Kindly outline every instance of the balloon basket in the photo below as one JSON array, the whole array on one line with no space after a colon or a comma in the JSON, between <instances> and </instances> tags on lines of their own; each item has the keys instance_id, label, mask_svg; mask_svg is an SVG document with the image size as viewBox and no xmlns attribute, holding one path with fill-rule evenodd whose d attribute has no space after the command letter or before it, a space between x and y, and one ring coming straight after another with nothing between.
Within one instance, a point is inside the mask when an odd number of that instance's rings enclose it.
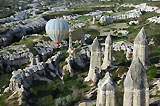
<instances>
[{"instance_id":1,"label":"balloon basket","mask_svg":"<svg viewBox=\"0 0 160 106\"><path fill-rule=\"evenodd\" d=\"M54 43L56 46L56 48L60 48L59 47L60 42L54 42Z\"/></svg>"}]
</instances>

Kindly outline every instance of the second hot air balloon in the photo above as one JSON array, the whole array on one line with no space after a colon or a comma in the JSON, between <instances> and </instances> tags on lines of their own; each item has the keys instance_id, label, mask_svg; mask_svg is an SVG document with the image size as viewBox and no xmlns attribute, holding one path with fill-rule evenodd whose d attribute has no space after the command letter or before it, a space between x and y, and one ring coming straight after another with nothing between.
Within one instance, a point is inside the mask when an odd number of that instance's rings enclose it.
<instances>
[{"instance_id":1,"label":"second hot air balloon","mask_svg":"<svg viewBox=\"0 0 160 106\"><path fill-rule=\"evenodd\" d=\"M57 44L61 43L61 42L64 37L64 36L68 35L69 31L69 26L67 22L65 20L61 19L50 19L46 24L45 28L46 32L51 39L52 39L55 44Z\"/></svg>"}]
</instances>

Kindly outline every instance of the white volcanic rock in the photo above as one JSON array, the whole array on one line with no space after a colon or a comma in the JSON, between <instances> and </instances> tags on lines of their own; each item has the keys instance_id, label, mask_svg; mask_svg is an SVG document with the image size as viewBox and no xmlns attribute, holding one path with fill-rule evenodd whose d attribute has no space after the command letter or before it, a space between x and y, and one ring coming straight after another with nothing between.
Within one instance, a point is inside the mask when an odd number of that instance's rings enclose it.
<instances>
[{"instance_id":1,"label":"white volcanic rock","mask_svg":"<svg viewBox=\"0 0 160 106\"><path fill-rule=\"evenodd\" d=\"M128 72L127 73L126 77L124 81L124 99L123 106L149 106L149 85L147 80L147 76L145 72L145 70L142 63L141 63L140 59L137 58L133 60L130 67Z\"/></svg>"},{"instance_id":2,"label":"white volcanic rock","mask_svg":"<svg viewBox=\"0 0 160 106\"><path fill-rule=\"evenodd\" d=\"M56 74L52 72L50 72L50 74L52 77L56 77Z\"/></svg>"},{"instance_id":3,"label":"white volcanic rock","mask_svg":"<svg viewBox=\"0 0 160 106\"><path fill-rule=\"evenodd\" d=\"M106 20L105 16L102 16L99 21L101 24L106 23Z\"/></svg>"},{"instance_id":4,"label":"white volcanic rock","mask_svg":"<svg viewBox=\"0 0 160 106\"><path fill-rule=\"evenodd\" d=\"M149 6L145 3L143 3L135 6L136 8L142 10L140 11L151 12L155 11L159 8L154 6Z\"/></svg>"},{"instance_id":5,"label":"white volcanic rock","mask_svg":"<svg viewBox=\"0 0 160 106\"><path fill-rule=\"evenodd\" d=\"M82 27L81 34L81 43L82 47L84 45L86 45L85 38L85 33L83 28Z\"/></svg>"},{"instance_id":6,"label":"white volcanic rock","mask_svg":"<svg viewBox=\"0 0 160 106\"><path fill-rule=\"evenodd\" d=\"M157 11L158 7L154 6L149 6L145 3L142 3L137 5L131 4L123 4L120 6L127 7L133 7L142 11L149 12Z\"/></svg>"},{"instance_id":7,"label":"white volcanic rock","mask_svg":"<svg viewBox=\"0 0 160 106\"><path fill-rule=\"evenodd\" d=\"M66 60L67 63L68 64L63 67L63 71L67 71L72 74L74 74L74 70L72 68L74 64L74 60L73 57L69 56Z\"/></svg>"},{"instance_id":8,"label":"white volcanic rock","mask_svg":"<svg viewBox=\"0 0 160 106\"><path fill-rule=\"evenodd\" d=\"M138 25L139 23L138 19L137 21L131 21L130 20L129 25L133 25L134 23L134 25Z\"/></svg>"},{"instance_id":9,"label":"white volcanic rock","mask_svg":"<svg viewBox=\"0 0 160 106\"><path fill-rule=\"evenodd\" d=\"M92 24L95 24L96 22L96 16L93 16L93 19Z\"/></svg>"},{"instance_id":10,"label":"white volcanic rock","mask_svg":"<svg viewBox=\"0 0 160 106\"><path fill-rule=\"evenodd\" d=\"M96 104L96 101L85 101L87 102L83 102L78 105L79 106L92 106Z\"/></svg>"},{"instance_id":11,"label":"white volcanic rock","mask_svg":"<svg viewBox=\"0 0 160 106\"><path fill-rule=\"evenodd\" d=\"M89 52L90 54L90 50L89 49L84 47L85 49L82 48L79 52L76 52L74 57L72 58L74 58L74 62L79 66L83 68L85 68L86 65L89 57L90 57Z\"/></svg>"},{"instance_id":12,"label":"white volcanic rock","mask_svg":"<svg viewBox=\"0 0 160 106\"><path fill-rule=\"evenodd\" d=\"M69 55L68 59L67 57L65 61L67 64L63 66L63 73L64 75L66 71L67 72L71 73L71 75L75 74L73 73L78 71L76 70L80 70L77 68L80 67L85 68L86 66L89 62L90 55L90 51L88 47L89 46L85 46L81 48L77 48L79 49L77 52L75 48L73 52L73 53ZM76 65L79 67L77 67L74 66Z\"/></svg>"},{"instance_id":13,"label":"white volcanic rock","mask_svg":"<svg viewBox=\"0 0 160 106\"><path fill-rule=\"evenodd\" d=\"M38 55L35 57L31 57L30 60L31 61L30 65L32 66L33 65L37 65L39 63L39 59Z\"/></svg>"},{"instance_id":14,"label":"white volcanic rock","mask_svg":"<svg viewBox=\"0 0 160 106\"><path fill-rule=\"evenodd\" d=\"M37 9L33 9L32 13L30 13L34 16L36 16L42 12L41 10Z\"/></svg>"},{"instance_id":15,"label":"white volcanic rock","mask_svg":"<svg viewBox=\"0 0 160 106\"><path fill-rule=\"evenodd\" d=\"M14 26L4 34L2 35L0 35L0 46L6 46L10 44L15 41L14 37L19 38L23 38L21 37L28 35L26 34L35 33L41 31L45 25L47 21L40 17L36 18L30 19L27 19L23 21L22 20L23 25L20 24L16 26Z\"/></svg>"},{"instance_id":16,"label":"white volcanic rock","mask_svg":"<svg viewBox=\"0 0 160 106\"><path fill-rule=\"evenodd\" d=\"M96 106L116 106L115 99L115 86L112 79L109 74L109 72L107 72L105 76L102 80L100 80L98 84L97 97L97 101Z\"/></svg>"},{"instance_id":17,"label":"white volcanic rock","mask_svg":"<svg viewBox=\"0 0 160 106\"><path fill-rule=\"evenodd\" d=\"M122 51L120 50L127 51L127 48L133 50L133 44L130 42L125 40L123 41L117 42L113 44L113 50L118 51Z\"/></svg>"},{"instance_id":18,"label":"white volcanic rock","mask_svg":"<svg viewBox=\"0 0 160 106\"><path fill-rule=\"evenodd\" d=\"M106 16L106 23L108 24L113 23L114 20L115 19L109 16Z\"/></svg>"},{"instance_id":19,"label":"white volcanic rock","mask_svg":"<svg viewBox=\"0 0 160 106\"><path fill-rule=\"evenodd\" d=\"M21 11L23 12L17 12L14 16L16 20L23 20L29 18L28 14L29 15L30 14L26 11Z\"/></svg>"},{"instance_id":20,"label":"white volcanic rock","mask_svg":"<svg viewBox=\"0 0 160 106\"><path fill-rule=\"evenodd\" d=\"M101 24L109 24L113 22L114 20L114 18L109 16L102 16L99 21Z\"/></svg>"},{"instance_id":21,"label":"white volcanic rock","mask_svg":"<svg viewBox=\"0 0 160 106\"><path fill-rule=\"evenodd\" d=\"M91 51L90 66L88 75L85 79L85 81L88 81L93 80L91 81L96 82L98 79L98 75L101 71L101 58L100 45L97 38L95 38L92 44Z\"/></svg>"},{"instance_id":22,"label":"white volcanic rock","mask_svg":"<svg viewBox=\"0 0 160 106\"><path fill-rule=\"evenodd\" d=\"M132 51L131 49L127 48L126 55L127 60L131 60L132 58L133 49Z\"/></svg>"},{"instance_id":23,"label":"white volcanic rock","mask_svg":"<svg viewBox=\"0 0 160 106\"><path fill-rule=\"evenodd\" d=\"M150 90L151 95L159 95L160 93L160 80L157 80L153 82L154 87Z\"/></svg>"},{"instance_id":24,"label":"white volcanic rock","mask_svg":"<svg viewBox=\"0 0 160 106\"><path fill-rule=\"evenodd\" d=\"M135 9L133 10L127 11L126 13L117 15L112 17L115 19L113 20L123 19L136 18L140 17L142 14L143 13L139 10Z\"/></svg>"},{"instance_id":25,"label":"white volcanic rock","mask_svg":"<svg viewBox=\"0 0 160 106\"><path fill-rule=\"evenodd\" d=\"M46 61L47 58L52 56L53 54L54 48L56 48L56 46L51 44L53 44L53 42L49 41L45 42L47 41L41 41L43 42L38 42L37 45L36 43L34 47L33 47L35 50L39 55L42 60L42 61Z\"/></svg>"},{"instance_id":26,"label":"white volcanic rock","mask_svg":"<svg viewBox=\"0 0 160 106\"><path fill-rule=\"evenodd\" d=\"M105 70L109 67L107 66L111 66L113 62L112 52L113 50L112 40L110 35L109 34L106 38L105 43L105 49L103 62L101 68L103 69L101 70Z\"/></svg>"},{"instance_id":27,"label":"white volcanic rock","mask_svg":"<svg viewBox=\"0 0 160 106\"><path fill-rule=\"evenodd\" d=\"M72 53L73 52L72 39L72 33L70 31L69 38L69 45L67 53L68 51L68 53Z\"/></svg>"},{"instance_id":28,"label":"white volcanic rock","mask_svg":"<svg viewBox=\"0 0 160 106\"><path fill-rule=\"evenodd\" d=\"M47 61L48 67L50 70L54 70L55 69L53 64L52 63L52 62L49 58Z\"/></svg>"},{"instance_id":29,"label":"white volcanic rock","mask_svg":"<svg viewBox=\"0 0 160 106\"><path fill-rule=\"evenodd\" d=\"M132 8L130 7L135 7L135 5L131 4L127 4L125 3L120 6L122 7L127 7Z\"/></svg>"},{"instance_id":30,"label":"white volcanic rock","mask_svg":"<svg viewBox=\"0 0 160 106\"><path fill-rule=\"evenodd\" d=\"M56 11L67 11L69 9L65 6L61 6L59 7L55 7L51 8L52 12L54 11L58 12Z\"/></svg>"},{"instance_id":31,"label":"white volcanic rock","mask_svg":"<svg viewBox=\"0 0 160 106\"><path fill-rule=\"evenodd\" d=\"M134 41L133 57L133 60L139 58L142 63L145 67L148 66L149 66L150 62L149 64L148 53L148 38L144 28L142 28L136 37Z\"/></svg>"},{"instance_id":32,"label":"white volcanic rock","mask_svg":"<svg viewBox=\"0 0 160 106\"><path fill-rule=\"evenodd\" d=\"M85 98L88 99L89 99L94 96L94 95L97 91L97 88L94 86L93 85L95 84L91 83L93 84L89 85L94 87L90 88L90 89L87 93L86 91Z\"/></svg>"},{"instance_id":33,"label":"white volcanic rock","mask_svg":"<svg viewBox=\"0 0 160 106\"><path fill-rule=\"evenodd\" d=\"M29 18L29 10L23 10L25 11L17 12L13 15L12 15L9 17L4 18L0 19L0 23L7 23L11 22L16 21L27 19Z\"/></svg>"},{"instance_id":34,"label":"white volcanic rock","mask_svg":"<svg viewBox=\"0 0 160 106\"><path fill-rule=\"evenodd\" d=\"M30 61L33 56L33 55L30 51L29 53L29 49L23 49L23 47L21 46L12 46L14 47L10 46L12 47L7 47L7 49L5 50L1 50L0 53L2 53L0 56L0 65L1 73L6 72L4 71L11 72L18 66L20 66L30 62ZM11 52L11 53L7 51L14 51L13 52L13 53ZM6 66L5 68L3 64L6 64Z\"/></svg>"},{"instance_id":35,"label":"white volcanic rock","mask_svg":"<svg viewBox=\"0 0 160 106\"><path fill-rule=\"evenodd\" d=\"M131 56L133 52L133 44L128 41L124 40L126 41L123 41L117 42L113 44L113 50L118 51L119 51L123 50L126 55L127 60L130 60L131 58Z\"/></svg>"},{"instance_id":36,"label":"white volcanic rock","mask_svg":"<svg viewBox=\"0 0 160 106\"><path fill-rule=\"evenodd\" d=\"M123 37L121 36L126 36L128 33L128 31L126 30L117 30L113 32L117 34L114 36Z\"/></svg>"},{"instance_id":37,"label":"white volcanic rock","mask_svg":"<svg viewBox=\"0 0 160 106\"><path fill-rule=\"evenodd\" d=\"M61 78L59 74L59 70L58 68L60 60L64 57L63 56L61 52L58 52L57 55L53 56L46 61L48 62L42 62L36 65L34 65L27 67L24 69L23 70L21 69L12 72L12 76L10 80L9 86L9 90L13 92L13 94L18 92L19 98L18 100L20 105L21 105L28 95L28 93L26 91L27 87L28 89L32 83L33 80L41 80L49 82L51 81L47 78L45 76L48 68L50 69L49 64L54 64L55 68L51 70L49 70L49 74L52 70L51 76L55 77L56 75L60 77ZM53 73L54 71L55 75Z\"/></svg>"},{"instance_id":38,"label":"white volcanic rock","mask_svg":"<svg viewBox=\"0 0 160 106\"><path fill-rule=\"evenodd\" d=\"M9 92L9 87L5 88L6 89L2 92L6 93Z\"/></svg>"},{"instance_id":39,"label":"white volcanic rock","mask_svg":"<svg viewBox=\"0 0 160 106\"><path fill-rule=\"evenodd\" d=\"M159 16L155 16L147 19L149 22L156 23L160 23L160 17Z\"/></svg>"}]
</instances>

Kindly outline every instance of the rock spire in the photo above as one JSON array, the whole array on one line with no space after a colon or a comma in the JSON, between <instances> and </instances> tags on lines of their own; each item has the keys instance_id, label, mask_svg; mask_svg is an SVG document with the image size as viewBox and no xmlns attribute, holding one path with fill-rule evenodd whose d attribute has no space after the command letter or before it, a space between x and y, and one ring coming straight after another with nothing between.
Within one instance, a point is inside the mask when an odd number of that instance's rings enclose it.
<instances>
[{"instance_id":1,"label":"rock spire","mask_svg":"<svg viewBox=\"0 0 160 106\"><path fill-rule=\"evenodd\" d=\"M112 64L113 59L112 58L112 53L113 49L112 40L110 35L108 35L105 41L105 49L103 62L102 66L102 70L106 70L108 67L109 66L113 65Z\"/></svg>"},{"instance_id":2,"label":"rock spire","mask_svg":"<svg viewBox=\"0 0 160 106\"><path fill-rule=\"evenodd\" d=\"M100 45L97 38L95 38L92 44L91 51L90 63L90 67L88 75L85 79L85 81L93 80L91 81L96 82L97 81L98 73L102 72L101 71L101 58Z\"/></svg>"},{"instance_id":3,"label":"rock spire","mask_svg":"<svg viewBox=\"0 0 160 106\"><path fill-rule=\"evenodd\" d=\"M142 63L144 66L145 68L145 66L149 66L148 51L148 38L146 33L144 27L143 27L138 34L135 39L134 42L133 56L133 60L137 58L139 58Z\"/></svg>"},{"instance_id":4,"label":"rock spire","mask_svg":"<svg viewBox=\"0 0 160 106\"><path fill-rule=\"evenodd\" d=\"M144 67L139 58L133 60L128 72L127 73L126 77L124 81L124 99L123 106L149 106L149 87L148 83L147 78Z\"/></svg>"},{"instance_id":5,"label":"rock spire","mask_svg":"<svg viewBox=\"0 0 160 106\"><path fill-rule=\"evenodd\" d=\"M85 33L83 28L82 27L81 34L81 43L82 47L84 45L86 45L85 38Z\"/></svg>"},{"instance_id":6,"label":"rock spire","mask_svg":"<svg viewBox=\"0 0 160 106\"><path fill-rule=\"evenodd\" d=\"M96 106L116 106L115 103L115 86L113 81L109 74L109 72L107 72L105 76L102 80L99 81L98 86L97 95L97 99Z\"/></svg>"},{"instance_id":7,"label":"rock spire","mask_svg":"<svg viewBox=\"0 0 160 106\"><path fill-rule=\"evenodd\" d=\"M69 36L69 44L68 53L71 53L73 51L72 42L72 33L70 31Z\"/></svg>"}]
</instances>

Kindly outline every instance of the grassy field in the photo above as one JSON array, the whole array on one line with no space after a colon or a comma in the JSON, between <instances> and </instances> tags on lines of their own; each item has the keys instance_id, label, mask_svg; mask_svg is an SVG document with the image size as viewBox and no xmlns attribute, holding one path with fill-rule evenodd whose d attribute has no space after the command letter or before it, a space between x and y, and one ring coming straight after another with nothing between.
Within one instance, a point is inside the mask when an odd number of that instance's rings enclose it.
<instances>
[{"instance_id":1,"label":"grassy field","mask_svg":"<svg viewBox=\"0 0 160 106\"><path fill-rule=\"evenodd\" d=\"M77 18L79 20L84 22L84 21L88 20L92 20L92 16L81 16Z\"/></svg>"},{"instance_id":2,"label":"grassy field","mask_svg":"<svg viewBox=\"0 0 160 106\"><path fill-rule=\"evenodd\" d=\"M99 34L100 34L98 30L86 28L83 29L85 33L86 34L90 34L91 35L90 39L87 40L92 40L97 36L99 36ZM81 28L76 29L75 31L73 31L72 35L72 39L73 41L78 40L82 39L81 38L82 33L82 29ZM67 36L63 39L68 39L68 36ZM91 41L89 41L89 42L90 42Z\"/></svg>"},{"instance_id":3,"label":"grassy field","mask_svg":"<svg viewBox=\"0 0 160 106\"><path fill-rule=\"evenodd\" d=\"M128 8L130 7L120 7L119 9L118 7L118 12L123 13L125 13L126 12L134 9L134 7Z\"/></svg>"},{"instance_id":4,"label":"grassy field","mask_svg":"<svg viewBox=\"0 0 160 106\"><path fill-rule=\"evenodd\" d=\"M46 15L43 15L43 18L47 20L52 19L58 17L62 17L63 15L67 15L80 14L78 15L86 14L92 11L94 11L90 8L86 8L88 7L84 8L77 8L72 10L72 9L68 11L54 12L50 14Z\"/></svg>"},{"instance_id":5,"label":"grassy field","mask_svg":"<svg viewBox=\"0 0 160 106\"><path fill-rule=\"evenodd\" d=\"M108 3L100 2L91 2L93 3L88 3L82 4L72 5L70 6L68 11L54 12L47 15L43 15L43 17L47 20L54 18L63 16L64 15L70 15L77 14L81 15L86 14L90 12L95 12L97 10L106 11L108 11L115 8L113 7L100 7L100 5L105 4L105 5L108 4L106 5L115 4L112 2L106 2ZM80 17L79 19L83 21L83 20L92 18L90 17Z\"/></svg>"}]
</instances>

